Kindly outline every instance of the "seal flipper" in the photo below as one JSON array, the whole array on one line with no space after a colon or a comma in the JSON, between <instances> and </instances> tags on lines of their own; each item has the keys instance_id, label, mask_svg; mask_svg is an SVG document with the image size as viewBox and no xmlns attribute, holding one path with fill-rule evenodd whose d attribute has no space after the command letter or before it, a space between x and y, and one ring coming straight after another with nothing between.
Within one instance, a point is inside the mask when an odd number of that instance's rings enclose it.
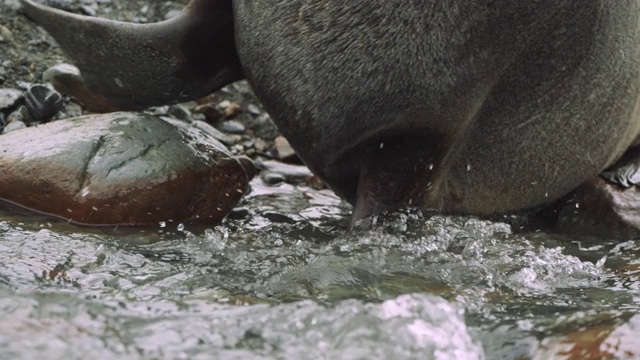
<instances>
[{"instance_id":1,"label":"seal flipper","mask_svg":"<svg viewBox=\"0 0 640 360\"><path fill-rule=\"evenodd\" d=\"M181 15L159 23L149 24L135 24L102 19L69 13L37 4L30 0L22 0L24 10L30 18L43 27L55 38L67 55L71 57L81 71L83 79L63 78L57 79L60 90L75 96L86 107L94 111L137 110L150 106L185 101L201 97L243 77L242 70L235 46L232 0L191 0Z\"/></svg>"},{"instance_id":2,"label":"seal flipper","mask_svg":"<svg viewBox=\"0 0 640 360\"><path fill-rule=\"evenodd\" d=\"M436 174L434 168L437 153L429 147L435 142L427 136L397 136L374 142L365 150L361 159L360 172L358 177L351 223L352 227L359 220L372 215L377 215L396 210L404 206L413 207L420 205L420 201L431 189L431 182Z\"/></svg>"}]
</instances>

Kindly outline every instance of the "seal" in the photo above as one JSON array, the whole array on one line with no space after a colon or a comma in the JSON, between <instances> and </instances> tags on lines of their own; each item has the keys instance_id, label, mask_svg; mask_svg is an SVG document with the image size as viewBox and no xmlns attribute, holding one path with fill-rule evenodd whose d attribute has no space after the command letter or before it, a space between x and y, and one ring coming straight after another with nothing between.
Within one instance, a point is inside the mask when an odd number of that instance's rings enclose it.
<instances>
[{"instance_id":1,"label":"seal","mask_svg":"<svg viewBox=\"0 0 640 360\"><path fill-rule=\"evenodd\" d=\"M26 13L50 32L77 63L91 92L105 98L110 107L137 107L195 98L243 76L247 78L277 125L306 164L338 194L354 204L353 220L410 205L443 213L489 215L531 209L556 200L611 166L637 141L640 130L640 0L574 2L562 0L516 1L499 0L431 2L396 0L347 1L192 0L180 18L152 25L132 25L67 14L23 0ZM151 51L139 52L142 44L154 44Z\"/></svg>"}]
</instances>

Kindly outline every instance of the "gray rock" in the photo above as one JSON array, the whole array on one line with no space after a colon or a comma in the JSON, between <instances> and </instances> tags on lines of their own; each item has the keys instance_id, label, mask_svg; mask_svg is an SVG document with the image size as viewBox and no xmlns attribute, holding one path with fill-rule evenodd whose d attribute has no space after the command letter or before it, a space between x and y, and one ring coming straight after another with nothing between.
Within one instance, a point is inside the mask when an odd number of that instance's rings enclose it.
<instances>
[{"instance_id":1,"label":"gray rock","mask_svg":"<svg viewBox=\"0 0 640 360\"><path fill-rule=\"evenodd\" d=\"M223 133L211 125L204 121L197 120L190 123L194 127L200 129L212 136L219 141L226 145L230 146L235 144L235 140L229 136Z\"/></svg>"},{"instance_id":2,"label":"gray rock","mask_svg":"<svg viewBox=\"0 0 640 360\"><path fill-rule=\"evenodd\" d=\"M311 171L305 166L301 165L292 165L283 163L278 161L268 160L260 160L256 161L256 167L267 172L282 174L286 178L287 182L294 183L298 182L303 181L312 175Z\"/></svg>"},{"instance_id":3,"label":"gray rock","mask_svg":"<svg viewBox=\"0 0 640 360\"><path fill-rule=\"evenodd\" d=\"M11 42L13 39L13 35L11 31L6 27L2 25L0 25L0 43L9 42Z\"/></svg>"},{"instance_id":4,"label":"gray rock","mask_svg":"<svg viewBox=\"0 0 640 360\"><path fill-rule=\"evenodd\" d=\"M257 106L253 104L249 104L247 107L248 112L254 115L258 115L262 112L261 111Z\"/></svg>"},{"instance_id":5,"label":"gray rock","mask_svg":"<svg viewBox=\"0 0 640 360\"><path fill-rule=\"evenodd\" d=\"M261 173L261 178L265 183L270 185L274 185L285 182L286 180L285 176L282 174L275 172L270 172L266 171Z\"/></svg>"},{"instance_id":6,"label":"gray rock","mask_svg":"<svg viewBox=\"0 0 640 360\"><path fill-rule=\"evenodd\" d=\"M223 122L220 126L220 130L233 134L240 134L245 133L246 129L244 125L237 121L231 120Z\"/></svg>"},{"instance_id":7,"label":"gray rock","mask_svg":"<svg viewBox=\"0 0 640 360\"><path fill-rule=\"evenodd\" d=\"M179 104L171 105L168 109L168 114L169 114L180 120L187 122L191 122L192 120L191 113L189 109L183 105Z\"/></svg>"},{"instance_id":8,"label":"gray rock","mask_svg":"<svg viewBox=\"0 0 640 360\"><path fill-rule=\"evenodd\" d=\"M276 137L274 142L277 153L280 160L285 161L290 161L297 158L297 155L287 140L287 139L282 136Z\"/></svg>"},{"instance_id":9,"label":"gray rock","mask_svg":"<svg viewBox=\"0 0 640 360\"><path fill-rule=\"evenodd\" d=\"M0 89L0 110L8 108L14 106L17 102L22 96L23 92L19 90L13 89Z\"/></svg>"},{"instance_id":10,"label":"gray rock","mask_svg":"<svg viewBox=\"0 0 640 360\"><path fill-rule=\"evenodd\" d=\"M43 72L42 79L43 82L53 82L55 78L60 77L73 77L81 80L81 77L79 69L73 65L65 63L61 63L50 67Z\"/></svg>"},{"instance_id":11,"label":"gray rock","mask_svg":"<svg viewBox=\"0 0 640 360\"><path fill-rule=\"evenodd\" d=\"M24 122L17 120L16 120L9 122L4 128L1 134L6 134L10 132L22 129L27 128L27 126Z\"/></svg>"},{"instance_id":12,"label":"gray rock","mask_svg":"<svg viewBox=\"0 0 640 360\"><path fill-rule=\"evenodd\" d=\"M249 180L256 173L249 159L231 157L227 149L206 132L178 121L167 122L146 114L120 112L100 115L92 115L57 121L19 131L0 137L0 199L19 206L75 223L94 225L156 225L162 221L214 223L226 216L247 189Z\"/></svg>"}]
</instances>

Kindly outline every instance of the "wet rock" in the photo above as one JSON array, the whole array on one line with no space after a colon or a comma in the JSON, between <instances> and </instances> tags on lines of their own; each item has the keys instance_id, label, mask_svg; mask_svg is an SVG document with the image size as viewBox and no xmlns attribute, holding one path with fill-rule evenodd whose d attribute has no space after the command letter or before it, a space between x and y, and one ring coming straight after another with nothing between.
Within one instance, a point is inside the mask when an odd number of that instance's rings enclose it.
<instances>
[{"instance_id":1,"label":"wet rock","mask_svg":"<svg viewBox=\"0 0 640 360\"><path fill-rule=\"evenodd\" d=\"M264 139L260 138L256 138L253 145L256 151L263 153L268 149L268 145L266 141Z\"/></svg>"},{"instance_id":2,"label":"wet rock","mask_svg":"<svg viewBox=\"0 0 640 360\"><path fill-rule=\"evenodd\" d=\"M0 89L0 110L10 108L16 105L18 101L22 96L22 91L14 89Z\"/></svg>"},{"instance_id":3,"label":"wet rock","mask_svg":"<svg viewBox=\"0 0 640 360\"><path fill-rule=\"evenodd\" d=\"M28 128L0 138L0 197L9 203L78 224L103 225L156 225L161 221L213 223L225 217L247 189L249 180L255 173L250 160L232 158L224 147L204 131L179 121L167 122L149 115L125 112L85 116Z\"/></svg>"},{"instance_id":4,"label":"wet rock","mask_svg":"<svg viewBox=\"0 0 640 360\"><path fill-rule=\"evenodd\" d=\"M49 82L53 84L56 80L60 78L69 77L82 81L79 69L75 66L67 63L61 63L50 67L43 72L42 79L43 82Z\"/></svg>"},{"instance_id":5,"label":"wet rock","mask_svg":"<svg viewBox=\"0 0 640 360\"><path fill-rule=\"evenodd\" d=\"M274 142L277 153L280 160L288 162L296 160L298 158L297 155L290 145L286 138L282 136L276 137Z\"/></svg>"},{"instance_id":6,"label":"wet rock","mask_svg":"<svg viewBox=\"0 0 640 360\"><path fill-rule=\"evenodd\" d=\"M265 211L260 214L260 215L265 218L275 223L285 223L292 224L296 223L296 221L290 217L282 213L274 211Z\"/></svg>"},{"instance_id":7,"label":"wet rock","mask_svg":"<svg viewBox=\"0 0 640 360\"><path fill-rule=\"evenodd\" d=\"M175 104L177 105L173 105L168 108L168 114L169 114L180 120L187 122L191 122L192 120L191 114L190 110L185 107L186 106L179 104Z\"/></svg>"},{"instance_id":8,"label":"wet rock","mask_svg":"<svg viewBox=\"0 0 640 360\"><path fill-rule=\"evenodd\" d=\"M232 120L231 120L223 122L220 126L220 130L233 134L241 134L245 132L246 130L245 126L240 123L240 122Z\"/></svg>"},{"instance_id":9,"label":"wet rock","mask_svg":"<svg viewBox=\"0 0 640 360\"><path fill-rule=\"evenodd\" d=\"M28 127L35 121L25 106L20 106L17 110L12 112L8 117L7 121L7 125L16 122ZM22 128L20 124L20 126L12 128L12 130L19 129L17 128Z\"/></svg>"},{"instance_id":10,"label":"wet rock","mask_svg":"<svg viewBox=\"0 0 640 360\"><path fill-rule=\"evenodd\" d=\"M235 144L235 140L231 137L223 133L211 125L206 122L202 121L194 121L190 124L194 127L202 130L224 144L229 146Z\"/></svg>"},{"instance_id":11,"label":"wet rock","mask_svg":"<svg viewBox=\"0 0 640 360\"><path fill-rule=\"evenodd\" d=\"M83 114L82 109L79 105L75 103L70 102L65 105L64 109L67 116L68 117L77 117L82 115Z\"/></svg>"},{"instance_id":12,"label":"wet rock","mask_svg":"<svg viewBox=\"0 0 640 360\"><path fill-rule=\"evenodd\" d=\"M11 42L13 39L13 35L12 33L6 26L0 25L0 43Z\"/></svg>"},{"instance_id":13,"label":"wet rock","mask_svg":"<svg viewBox=\"0 0 640 360\"><path fill-rule=\"evenodd\" d=\"M605 314L599 316L600 323L582 325L578 329L563 336L549 337L543 340L541 348L537 352L534 359L580 359L584 360L615 359L636 359L640 357L640 341L637 336L640 326L640 316L626 313L618 314Z\"/></svg>"},{"instance_id":14,"label":"wet rock","mask_svg":"<svg viewBox=\"0 0 640 360\"><path fill-rule=\"evenodd\" d=\"M244 207L239 207L232 209L228 216L229 219L238 220L244 219L250 215L250 212L248 208Z\"/></svg>"},{"instance_id":15,"label":"wet rock","mask_svg":"<svg viewBox=\"0 0 640 360\"><path fill-rule=\"evenodd\" d=\"M259 160L255 163L257 167L268 172L282 174L286 178L287 182L294 183L303 181L312 175L311 171L305 166L299 165L292 165L283 163L278 161L268 160Z\"/></svg>"},{"instance_id":16,"label":"wet rock","mask_svg":"<svg viewBox=\"0 0 640 360\"><path fill-rule=\"evenodd\" d=\"M41 85L33 85L25 92L25 99L26 107L34 121L44 122L49 120L59 112L62 107L62 96L54 90L52 90L45 86Z\"/></svg>"},{"instance_id":17,"label":"wet rock","mask_svg":"<svg viewBox=\"0 0 640 360\"><path fill-rule=\"evenodd\" d=\"M14 131L22 129L27 127L27 125L23 122L18 120L14 120L5 125L5 126L1 134L5 134Z\"/></svg>"},{"instance_id":18,"label":"wet rock","mask_svg":"<svg viewBox=\"0 0 640 360\"><path fill-rule=\"evenodd\" d=\"M42 81L51 83L55 90L63 94L76 94L81 99L91 102L90 107L93 111L102 112L108 112L113 110L111 105L99 97L95 97L87 87L78 68L70 64L62 63L49 68L42 74ZM90 104L82 104L86 105Z\"/></svg>"},{"instance_id":19,"label":"wet rock","mask_svg":"<svg viewBox=\"0 0 640 360\"><path fill-rule=\"evenodd\" d=\"M286 180L285 176L283 174L272 172L264 172L261 174L261 178L266 184L270 185L274 185L285 182Z\"/></svg>"},{"instance_id":20,"label":"wet rock","mask_svg":"<svg viewBox=\"0 0 640 360\"><path fill-rule=\"evenodd\" d=\"M217 104L211 103L204 103L200 105L193 109L193 113L199 113L204 114L208 122L216 124L224 120L232 118L236 116L242 112L242 107L238 104L225 100Z\"/></svg>"},{"instance_id":21,"label":"wet rock","mask_svg":"<svg viewBox=\"0 0 640 360\"><path fill-rule=\"evenodd\" d=\"M327 189L327 187L326 183L318 177L316 176L311 176L305 179L305 184L310 187L314 189L319 190Z\"/></svg>"},{"instance_id":22,"label":"wet rock","mask_svg":"<svg viewBox=\"0 0 640 360\"><path fill-rule=\"evenodd\" d=\"M261 111L257 106L253 104L249 104L247 107L247 110L253 115L260 115Z\"/></svg>"},{"instance_id":23,"label":"wet rock","mask_svg":"<svg viewBox=\"0 0 640 360\"><path fill-rule=\"evenodd\" d=\"M573 198L559 211L558 229L563 232L578 235L598 235L610 237L626 238L640 234L640 189L637 185L625 188L611 183L601 178L597 177L577 189Z\"/></svg>"},{"instance_id":24,"label":"wet rock","mask_svg":"<svg viewBox=\"0 0 640 360\"><path fill-rule=\"evenodd\" d=\"M167 12L164 18L167 20L175 17L181 14L183 12L180 10L171 10Z\"/></svg>"}]
</instances>

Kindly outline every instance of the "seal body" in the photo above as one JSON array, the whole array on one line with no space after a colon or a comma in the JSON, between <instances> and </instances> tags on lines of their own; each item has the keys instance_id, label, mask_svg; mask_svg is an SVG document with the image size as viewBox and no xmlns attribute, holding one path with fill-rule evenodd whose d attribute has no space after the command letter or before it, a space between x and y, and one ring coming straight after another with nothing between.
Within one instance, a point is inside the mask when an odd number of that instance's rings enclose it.
<instances>
[{"instance_id":1,"label":"seal body","mask_svg":"<svg viewBox=\"0 0 640 360\"><path fill-rule=\"evenodd\" d=\"M152 25L133 25L68 14L23 0L27 14L52 33L85 74L85 83L65 87L91 107L104 110L141 107L196 98L246 76L271 116L306 164L339 194L355 205L354 219L404 206L415 206L440 212L485 215L530 209L559 198L612 165L636 141L640 127L640 0L547 0L525 1L501 0L460 0L438 1L404 0L331 1L323 0L192 0L181 17ZM135 60L140 48L150 55Z\"/></svg>"},{"instance_id":2,"label":"seal body","mask_svg":"<svg viewBox=\"0 0 640 360\"><path fill-rule=\"evenodd\" d=\"M237 49L247 78L283 133L309 167L341 195L354 204L356 217L409 205L443 212L486 215L532 208L560 197L607 168L633 144L640 128L640 1L621 1L448 1L444 2L393 0L349 1L233 1Z\"/></svg>"}]
</instances>

